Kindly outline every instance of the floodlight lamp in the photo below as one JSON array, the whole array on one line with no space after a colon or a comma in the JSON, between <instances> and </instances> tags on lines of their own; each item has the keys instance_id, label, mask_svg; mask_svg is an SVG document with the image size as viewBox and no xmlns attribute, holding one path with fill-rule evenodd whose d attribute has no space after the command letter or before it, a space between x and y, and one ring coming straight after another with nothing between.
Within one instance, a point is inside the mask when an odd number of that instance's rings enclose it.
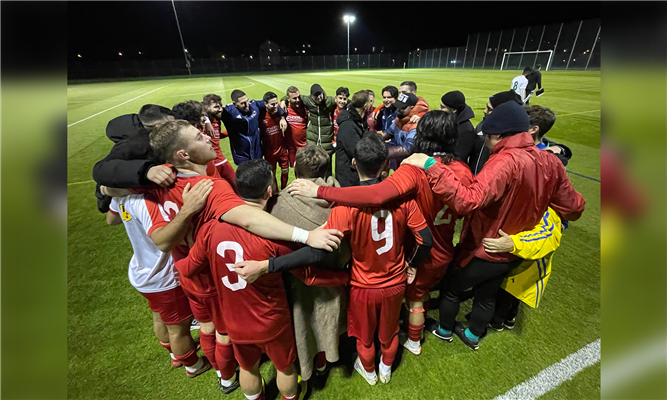
<instances>
[{"instance_id":1,"label":"floodlight lamp","mask_svg":"<svg viewBox=\"0 0 667 400\"><path fill-rule=\"evenodd\" d=\"M79 58L81 58L83 57L79 54L77 54L78 59Z\"/></svg>"},{"instance_id":2,"label":"floodlight lamp","mask_svg":"<svg viewBox=\"0 0 667 400\"><path fill-rule=\"evenodd\" d=\"M120 55L118 56L122 56L123 55L122 52L117 53Z\"/></svg>"}]
</instances>

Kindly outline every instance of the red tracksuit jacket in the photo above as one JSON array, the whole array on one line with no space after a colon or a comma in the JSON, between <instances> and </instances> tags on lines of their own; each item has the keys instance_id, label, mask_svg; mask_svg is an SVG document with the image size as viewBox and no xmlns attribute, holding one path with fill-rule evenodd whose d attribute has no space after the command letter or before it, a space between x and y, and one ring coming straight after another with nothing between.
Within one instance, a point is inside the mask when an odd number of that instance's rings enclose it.
<instances>
[{"instance_id":1,"label":"red tracksuit jacket","mask_svg":"<svg viewBox=\"0 0 667 400\"><path fill-rule=\"evenodd\" d=\"M467 220L464 225L455 262L462 268L474 257L494 262L506 262L517 258L509 253L486 253L482 244L482 238L497 238L499 229L511 235L533 229L550 205L562 217L571 222L580 218L585 206L585 200L573 187L563 165L555 155L538 149L529 133L525 132L501 140L495 147L490 158L469 187L460 183L451 169L442 163L436 163L425 172L435 194L440 196L461 215L467 215Z\"/></svg>"}]
</instances>

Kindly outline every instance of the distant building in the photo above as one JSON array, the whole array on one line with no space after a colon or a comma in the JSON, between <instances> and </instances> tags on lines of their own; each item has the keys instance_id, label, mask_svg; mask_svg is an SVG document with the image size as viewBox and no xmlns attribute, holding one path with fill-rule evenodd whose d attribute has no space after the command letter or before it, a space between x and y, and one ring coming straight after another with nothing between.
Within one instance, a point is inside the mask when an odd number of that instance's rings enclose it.
<instances>
[{"instance_id":1,"label":"distant building","mask_svg":"<svg viewBox=\"0 0 667 400\"><path fill-rule=\"evenodd\" d=\"M260 45L259 50L259 58L262 68L267 68L271 69L275 67L280 66L282 62L281 58L282 54L281 47L276 43L270 40L268 40Z\"/></svg>"}]
</instances>

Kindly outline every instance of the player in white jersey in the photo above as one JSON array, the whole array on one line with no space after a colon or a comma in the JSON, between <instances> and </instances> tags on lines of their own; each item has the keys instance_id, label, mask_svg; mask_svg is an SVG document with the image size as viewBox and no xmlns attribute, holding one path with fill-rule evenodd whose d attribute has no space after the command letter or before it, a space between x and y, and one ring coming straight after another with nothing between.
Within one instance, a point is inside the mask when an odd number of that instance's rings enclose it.
<instances>
[{"instance_id":1,"label":"player in white jersey","mask_svg":"<svg viewBox=\"0 0 667 400\"><path fill-rule=\"evenodd\" d=\"M149 306L153 313L153 331L163 347L169 351L173 368L183 366L179 356L193 352L196 358L196 346L190 334L190 324L193 315L186 297L180 285L178 272L175 267L170 253L162 253L147 234L154 224L164 219L161 209L148 206L143 194L134 194L121 197L113 197L107 215L107 223L114 226L123 223L133 248L134 253L129 263L128 274L130 282L148 301ZM195 363L194 368L188 368L188 377L194 377L210 369L211 364L202 359ZM205 201L207 195L193 198L193 203L199 203L201 198ZM194 209L199 204L192 204ZM102 187L103 194L106 188Z\"/></svg>"},{"instance_id":2,"label":"player in white jersey","mask_svg":"<svg viewBox=\"0 0 667 400\"><path fill-rule=\"evenodd\" d=\"M533 70L529 67L525 67L523 73L513 79L511 85L511 89L521 96L521 98L524 104L527 102L530 97L530 93L527 97L526 93L526 89L528 82L527 75Z\"/></svg>"}]
</instances>

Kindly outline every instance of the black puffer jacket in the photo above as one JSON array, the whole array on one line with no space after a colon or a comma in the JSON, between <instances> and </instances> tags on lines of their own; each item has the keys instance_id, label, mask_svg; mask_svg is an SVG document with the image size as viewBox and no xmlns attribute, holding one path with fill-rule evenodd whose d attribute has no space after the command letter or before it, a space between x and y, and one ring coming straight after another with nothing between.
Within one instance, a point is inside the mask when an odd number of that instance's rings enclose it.
<instances>
[{"instance_id":1,"label":"black puffer jacket","mask_svg":"<svg viewBox=\"0 0 667 400\"><path fill-rule=\"evenodd\" d=\"M458 128L458 138L457 149L456 149L458 157L465 163L467 163L473 151L476 137L475 128L470 120L475 117L473 110L466 104L464 108L461 112L457 113L455 121Z\"/></svg>"},{"instance_id":2,"label":"black puffer jacket","mask_svg":"<svg viewBox=\"0 0 667 400\"><path fill-rule=\"evenodd\" d=\"M356 170L352 166L352 160L354 157L354 151L358 142L368 130L366 119L360 116L354 108L350 110L343 110L339 115L336 121L339 127L336 144L335 152L336 156L335 175L336 179L342 187L355 186L359 186L359 178Z\"/></svg>"}]
</instances>

